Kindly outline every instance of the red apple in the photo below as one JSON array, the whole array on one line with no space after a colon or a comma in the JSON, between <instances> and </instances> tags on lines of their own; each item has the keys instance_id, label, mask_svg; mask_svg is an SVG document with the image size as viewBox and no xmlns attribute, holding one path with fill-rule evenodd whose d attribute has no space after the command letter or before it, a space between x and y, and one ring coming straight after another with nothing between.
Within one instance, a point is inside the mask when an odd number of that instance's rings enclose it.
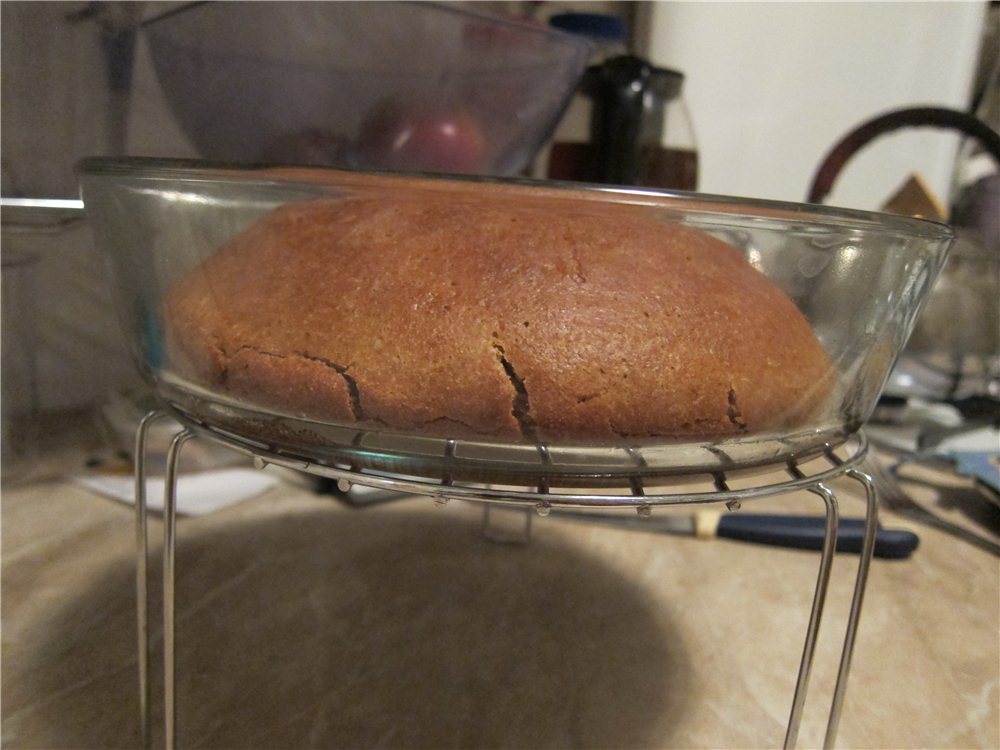
<instances>
[{"instance_id":1,"label":"red apple","mask_svg":"<svg viewBox=\"0 0 1000 750\"><path fill-rule=\"evenodd\" d=\"M360 129L357 144L361 166L394 170L443 172L450 173L474 173L484 171L487 165L488 143L484 132L478 120L468 112L459 108L444 108L438 109L410 106L396 102L384 102L375 107L364 120Z\"/></svg>"}]
</instances>

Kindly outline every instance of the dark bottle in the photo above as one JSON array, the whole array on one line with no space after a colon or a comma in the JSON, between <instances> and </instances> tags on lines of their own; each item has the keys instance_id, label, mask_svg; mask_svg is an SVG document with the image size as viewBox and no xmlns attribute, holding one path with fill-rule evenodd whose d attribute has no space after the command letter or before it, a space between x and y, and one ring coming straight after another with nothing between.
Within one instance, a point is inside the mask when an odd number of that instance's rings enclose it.
<instances>
[{"instance_id":1,"label":"dark bottle","mask_svg":"<svg viewBox=\"0 0 1000 750\"><path fill-rule=\"evenodd\" d=\"M581 93L590 103L588 141L555 141L549 154L548 175L551 179L689 190L697 190L698 160L690 119L682 95L684 76L680 72L656 67L636 56L625 55L615 57L588 69L581 85Z\"/></svg>"}]
</instances>

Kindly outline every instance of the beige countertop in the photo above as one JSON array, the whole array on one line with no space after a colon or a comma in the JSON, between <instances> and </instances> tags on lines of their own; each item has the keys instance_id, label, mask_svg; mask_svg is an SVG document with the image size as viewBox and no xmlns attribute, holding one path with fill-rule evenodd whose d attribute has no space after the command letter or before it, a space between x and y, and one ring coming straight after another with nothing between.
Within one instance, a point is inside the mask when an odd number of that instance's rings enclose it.
<instances>
[{"instance_id":1,"label":"beige countertop","mask_svg":"<svg viewBox=\"0 0 1000 750\"><path fill-rule=\"evenodd\" d=\"M295 481L212 515L178 521L177 605L179 743L181 747L604 748L779 747L783 738L819 559L817 553L664 536L560 519L535 517L529 545L500 545L481 536L481 508L456 501L442 507L420 497L354 510ZM6 748L95 748L136 746L138 736L134 607L133 510L67 482L60 472L78 470L98 445L94 437L64 431L47 441L33 478L5 488L2 498L2 739ZM997 558L930 528L916 527L922 543L910 561L874 561L838 743L841 748L997 748L1000 663L1000 569ZM858 558L837 555L799 747L821 744ZM818 497L802 493L743 506L822 513ZM944 492L914 489L959 515L969 493L951 482ZM861 517L864 507L852 481L837 483L844 517ZM161 628L154 618L154 678L159 676ZM154 689L154 719L161 718L160 692ZM162 525L153 521L150 538L158 541ZM901 525L899 518L883 513L885 525ZM154 594L159 593L158 560L153 571Z\"/></svg>"}]
</instances>

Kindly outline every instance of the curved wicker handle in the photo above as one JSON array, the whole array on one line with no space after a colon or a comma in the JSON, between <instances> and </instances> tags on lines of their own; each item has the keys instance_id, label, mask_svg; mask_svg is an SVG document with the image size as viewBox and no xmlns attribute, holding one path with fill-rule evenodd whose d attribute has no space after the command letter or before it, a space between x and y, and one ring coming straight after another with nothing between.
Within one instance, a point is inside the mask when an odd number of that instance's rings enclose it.
<instances>
[{"instance_id":1,"label":"curved wicker handle","mask_svg":"<svg viewBox=\"0 0 1000 750\"><path fill-rule=\"evenodd\" d=\"M962 111L935 107L917 107L892 111L865 122L843 137L829 152L814 176L807 200L810 203L822 203L831 190L835 180L848 160L857 152L877 137L904 127L922 127L929 126L957 130L978 140L1000 166L1000 136L982 121Z\"/></svg>"}]
</instances>

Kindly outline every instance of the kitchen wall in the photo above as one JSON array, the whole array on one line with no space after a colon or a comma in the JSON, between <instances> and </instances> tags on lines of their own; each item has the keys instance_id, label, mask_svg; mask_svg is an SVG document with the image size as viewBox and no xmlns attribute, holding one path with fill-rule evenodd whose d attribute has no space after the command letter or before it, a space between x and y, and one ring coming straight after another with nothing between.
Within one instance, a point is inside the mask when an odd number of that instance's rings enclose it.
<instances>
[{"instance_id":1,"label":"kitchen wall","mask_svg":"<svg viewBox=\"0 0 1000 750\"><path fill-rule=\"evenodd\" d=\"M139 378L127 353L113 305L103 255L94 247L88 226L82 221L65 223L50 216L36 217L27 227L22 218L15 219L4 210L1 250L3 262L3 392L4 438L8 437L7 419L35 410L52 411L82 408L103 402L108 390L135 387ZM109 85L103 28L87 16L88 2L7 2L0 3L0 54L2 138L2 195L6 198L75 198L78 192L73 166L80 156L115 152L122 132L113 125L123 103ZM139 8L138 4L106 3L105 8L121 21Z\"/></svg>"},{"instance_id":2,"label":"kitchen wall","mask_svg":"<svg viewBox=\"0 0 1000 750\"><path fill-rule=\"evenodd\" d=\"M968 2L890 3L721 3L657 2L641 5L640 21L647 54L658 64L683 70L687 76L685 93L698 139L702 169L699 187L702 191L797 201L804 200L815 170L830 147L853 127L874 116L894 108L926 104L967 109L987 3ZM883 137L855 157L841 175L827 203L875 209L914 171L924 176L938 196L947 197L958 137L938 131L915 130Z\"/></svg>"},{"instance_id":3,"label":"kitchen wall","mask_svg":"<svg viewBox=\"0 0 1000 750\"><path fill-rule=\"evenodd\" d=\"M110 112L105 62L97 25L77 16L88 4L80 2L67 3L10 1L0 3L0 76L2 80L2 106L0 110L0 161L2 165L2 193L4 197L72 197L76 192L72 169L74 161L80 154L108 152Z\"/></svg>"}]
</instances>

